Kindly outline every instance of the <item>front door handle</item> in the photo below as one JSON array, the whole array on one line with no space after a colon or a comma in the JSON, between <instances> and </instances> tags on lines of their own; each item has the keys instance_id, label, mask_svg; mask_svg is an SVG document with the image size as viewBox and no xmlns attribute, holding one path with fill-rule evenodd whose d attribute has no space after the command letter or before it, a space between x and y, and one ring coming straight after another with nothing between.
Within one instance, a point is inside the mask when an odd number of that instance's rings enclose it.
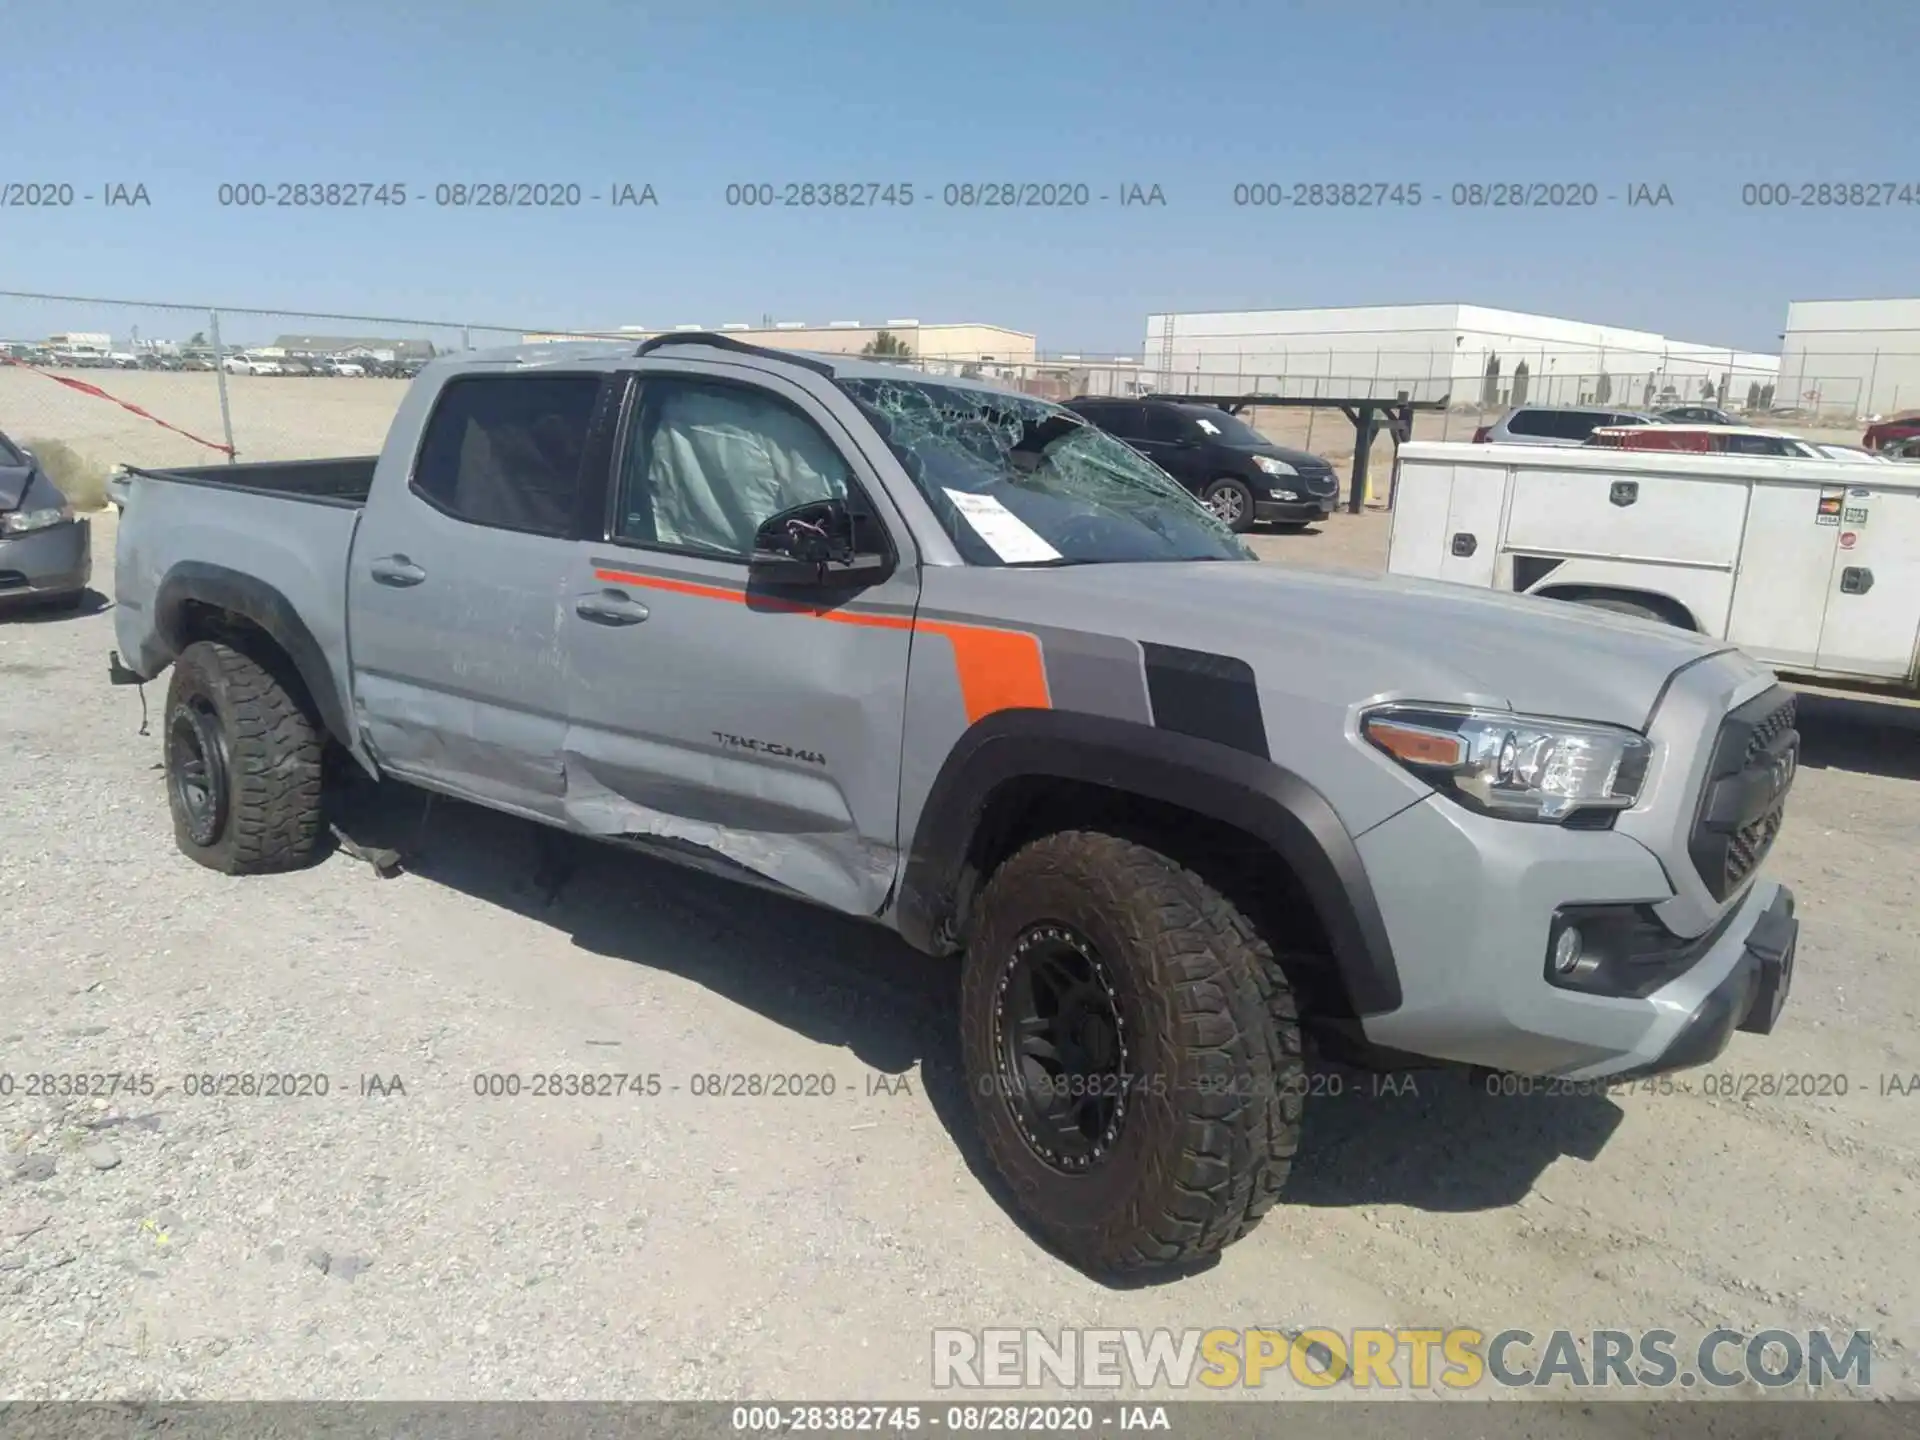
<instances>
[{"instance_id":1,"label":"front door handle","mask_svg":"<svg viewBox=\"0 0 1920 1440\"><path fill-rule=\"evenodd\" d=\"M610 589L579 597L574 608L578 615L593 623L612 626L628 626L646 621L650 613L647 607L620 590Z\"/></svg>"},{"instance_id":2,"label":"front door handle","mask_svg":"<svg viewBox=\"0 0 1920 1440\"><path fill-rule=\"evenodd\" d=\"M370 566L370 574L377 583L402 588L414 586L424 581L426 577L425 570L414 564L403 553L377 558Z\"/></svg>"}]
</instances>

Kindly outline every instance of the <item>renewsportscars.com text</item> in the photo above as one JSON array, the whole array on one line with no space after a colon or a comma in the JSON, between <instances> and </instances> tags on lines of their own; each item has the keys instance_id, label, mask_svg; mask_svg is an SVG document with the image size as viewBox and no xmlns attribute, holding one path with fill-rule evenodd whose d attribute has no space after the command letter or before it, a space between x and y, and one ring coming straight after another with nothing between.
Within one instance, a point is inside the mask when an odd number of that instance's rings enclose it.
<instances>
[{"instance_id":1,"label":"renewsportscars.com text","mask_svg":"<svg viewBox=\"0 0 1920 1440\"><path fill-rule=\"evenodd\" d=\"M1750 1383L1770 1390L1843 1384L1866 1390L1872 1383L1872 1334L1867 1331L1712 1330L1689 1340L1668 1329L1535 1332L1514 1327L1497 1331L1457 1328L1264 1329L1065 1329L934 1330L931 1380L937 1389L1037 1388L1106 1389L1303 1387L1309 1389L1406 1390L1500 1388L1729 1389Z\"/></svg>"}]
</instances>

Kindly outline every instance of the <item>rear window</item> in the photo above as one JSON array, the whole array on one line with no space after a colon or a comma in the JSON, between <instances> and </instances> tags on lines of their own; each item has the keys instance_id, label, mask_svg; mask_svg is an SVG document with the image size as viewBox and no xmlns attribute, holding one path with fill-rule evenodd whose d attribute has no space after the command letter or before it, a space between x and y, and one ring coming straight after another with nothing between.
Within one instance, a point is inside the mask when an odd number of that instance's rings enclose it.
<instances>
[{"instance_id":1,"label":"rear window","mask_svg":"<svg viewBox=\"0 0 1920 1440\"><path fill-rule=\"evenodd\" d=\"M486 376L453 380L443 389L426 429L412 484L415 492L449 515L473 524L559 537L572 533L588 433L602 383L598 375Z\"/></svg>"},{"instance_id":2,"label":"rear window","mask_svg":"<svg viewBox=\"0 0 1920 1440\"><path fill-rule=\"evenodd\" d=\"M1508 432L1517 435L1574 440L1583 440L1596 428L1613 418L1601 412L1542 410L1519 410L1507 421Z\"/></svg>"}]
</instances>

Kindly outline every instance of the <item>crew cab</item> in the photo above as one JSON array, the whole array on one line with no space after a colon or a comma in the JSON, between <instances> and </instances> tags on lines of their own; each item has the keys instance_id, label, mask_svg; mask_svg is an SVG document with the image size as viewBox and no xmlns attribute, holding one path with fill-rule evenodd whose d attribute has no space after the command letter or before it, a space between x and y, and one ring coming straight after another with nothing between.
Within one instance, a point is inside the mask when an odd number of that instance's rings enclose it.
<instances>
[{"instance_id":1,"label":"crew cab","mask_svg":"<svg viewBox=\"0 0 1920 1440\"><path fill-rule=\"evenodd\" d=\"M322 759L733 877L890 928L923 953L959 957L959 1046L986 1152L1034 1234L1096 1273L1188 1264L1245 1235L1284 1191L1307 1092L1303 1039L1362 1064L1433 1062L1599 1081L1700 1064L1781 1015L1797 949L1793 895L1758 870L1781 824L1798 746L1792 701L1769 671L1722 642L1551 604L1383 577L1306 574L1262 562L1166 472L1061 405L871 360L760 349L720 334L678 333L635 344L556 344L438 359L410 386L378 457L126 473L119 481L115 681L142 684L172 669L159 730L177 847L198 863L236 876L308 864L325 836Z\"/></svg>"}]
</instances>

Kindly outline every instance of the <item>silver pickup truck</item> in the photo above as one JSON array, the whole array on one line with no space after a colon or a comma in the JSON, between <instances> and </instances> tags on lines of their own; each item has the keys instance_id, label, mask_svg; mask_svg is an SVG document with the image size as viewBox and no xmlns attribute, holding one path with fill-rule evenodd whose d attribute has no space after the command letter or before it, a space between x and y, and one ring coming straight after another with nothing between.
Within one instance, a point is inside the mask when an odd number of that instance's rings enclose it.
<instances>
[{"instance_id":1,"label":"silver pickup truck","mask_svg":"<svg viewBox=\"0 0 1920 1440\"><path fill-rule=\"evenodd\" d=\"M570 831L662 854L890 926L923 953L962 956L960 1044L986 1147L1035 1233L1075 1263L1102 1272L1190 1263L1246 1233L1283 1191L1309 1089L1302 1035L1352 1064L1448 1063L1601 1082L1705 1063L1740 1029L1769 1031L1789 990L1797 929L1790 892L1757 873L1780 825L1798 746L1792 699L1769 672L1726 645L1651 624L1440 584L1298 572L1262 562L1154 465L1058 405L861 359L761 350L718 335L677 335L639 345L541 345L436 361L412 385L378 458L130 473L120 490L114 679L144 682L173 667L163 724L166 783L179 848L198 862L237 875L306 864L323 842L323 757Z\"/></svg>"}]
</instances>

